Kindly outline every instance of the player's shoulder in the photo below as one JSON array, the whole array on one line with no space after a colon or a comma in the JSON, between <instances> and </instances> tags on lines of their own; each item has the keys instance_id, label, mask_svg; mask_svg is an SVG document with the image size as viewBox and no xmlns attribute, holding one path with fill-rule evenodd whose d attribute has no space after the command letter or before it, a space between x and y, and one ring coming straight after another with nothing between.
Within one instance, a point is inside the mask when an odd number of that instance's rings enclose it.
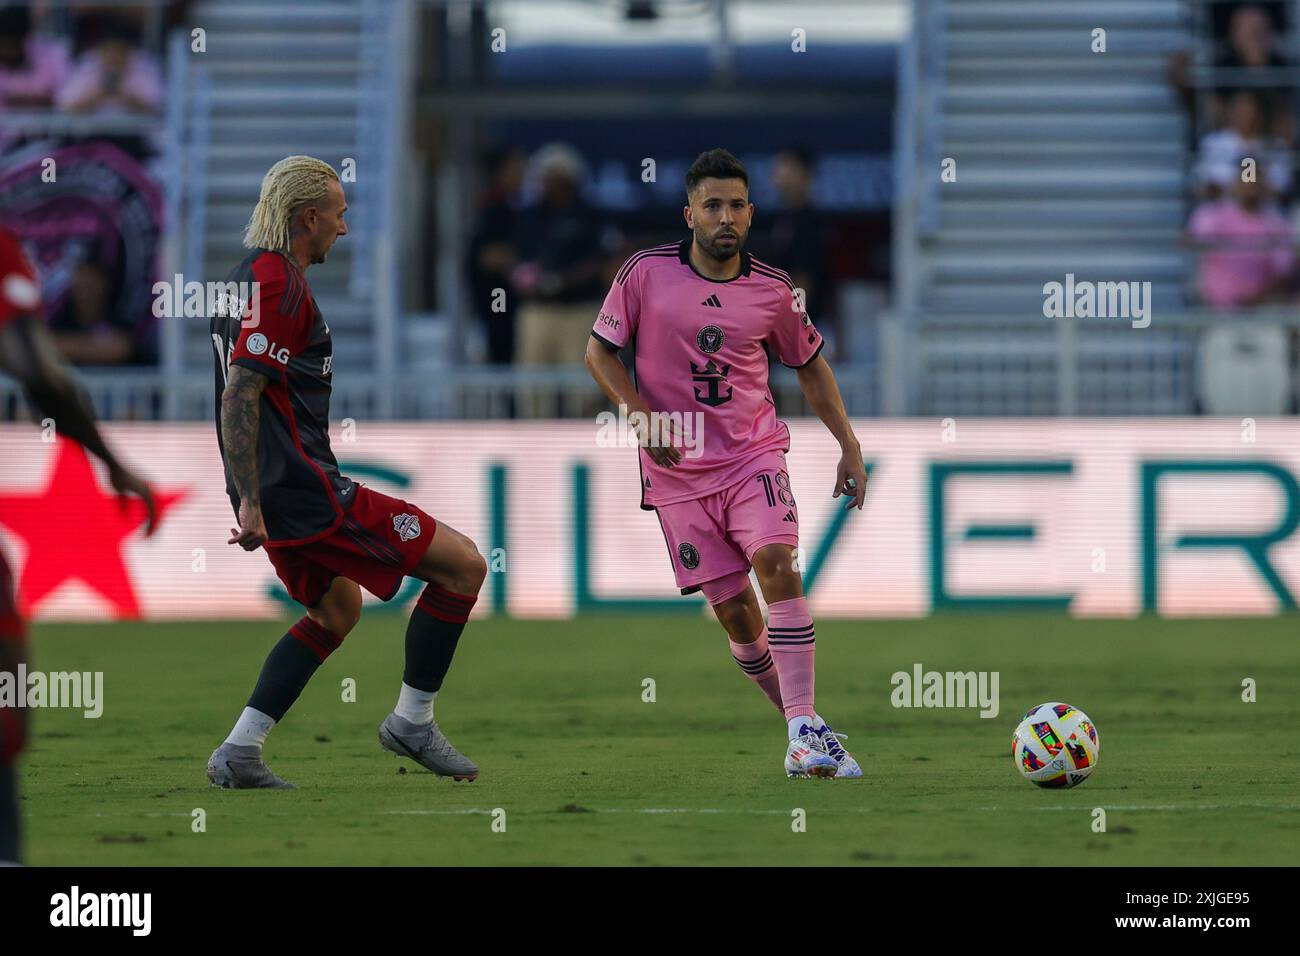
<instances>
[{"instance_id":1,"label":"player's shoulder","mask_svg":"<svg viewBox=\"0 0 1300 956\"><path fill-rule=\"evenodd\" d=\"M296 313L308 296L306 281L300 270L281 254L267 249L254 249L240 266L246 270L250 278L258 284L258 296L264 299L270 296L278 297L278 311L290 317Z\"/></svg>"},{"instance_id":2,"label":"player's shoulder","mask_svg":"<svg viewBox=\"0 0 1300 956\"><path fill-rule=\"evenodd\" d=\"M631 276L638 275L643 277L650 271L667 262L675 262L679 260L680 241L668 243L640 250L634 253L623 263L615 277L615 283L623 286Z\"/></svg>"},{"instance_id":3,"label":"player's shoulder","mask_svg":"<svg viewBox=\"0 0 1300 956\"><path fill-rule=\"evenodd\" d=\"M777 287L783 287L791 293L796 289L793 281L788 273L751 255L749 259L751 277Z\"/></svg>"}]
</instances>

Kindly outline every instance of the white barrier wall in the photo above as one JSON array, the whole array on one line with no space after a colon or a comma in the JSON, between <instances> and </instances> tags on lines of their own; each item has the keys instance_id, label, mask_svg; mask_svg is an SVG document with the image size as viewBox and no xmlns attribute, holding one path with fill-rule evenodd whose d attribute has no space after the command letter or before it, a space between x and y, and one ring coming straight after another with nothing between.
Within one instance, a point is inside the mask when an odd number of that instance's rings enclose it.
<instances>
[{"instance_id":1,"label":"white barrier wall","mask_svg":"<svg viewBox=\"0 0 1300 956\"><path fill-rule=\"evenodd\" d=\"M1293 607L1300 588L1300 422L1285 420L860 420L855 425L872 473L866 508L843 517L830 497L839 449L817 421L793 421L789 465L800 514L805 584L817 616L913 616L966 607L1042 607L1082 615L1270 614ZM423 423L335 425L332 442L344 472L383 492L408 499L476 540L493 569L475 613L554 618L599 608L701 611L700 598L678 596L657 519L639 509L638 472L633 449L598 447L596 422ZM24 611L37 620L133 618L266 618L286 612L286 599L265 556L225 544L233 523L211 424L105 426L112 444L157 486L165 506L160 532L146 541L139 532L139 510L121 511L98 467L89 470L79 450L32 426L0 426L0 548L14 571ZM410 580L392 608L408 605L420 587Z\"/></svg>"}]
</instances>

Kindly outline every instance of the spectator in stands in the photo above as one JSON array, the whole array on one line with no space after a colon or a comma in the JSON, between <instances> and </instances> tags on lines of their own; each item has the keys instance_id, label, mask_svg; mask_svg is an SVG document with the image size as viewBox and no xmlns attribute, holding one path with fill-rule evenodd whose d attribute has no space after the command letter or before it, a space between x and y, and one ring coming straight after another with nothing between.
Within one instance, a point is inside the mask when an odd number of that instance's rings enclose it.
<instances>
[{"instance_id":1,"label":"spectator in stands","mask_svg":"<svg viewBox=\"0 0 1300 956\"><path fill-rule=\"evenodd\" d=\"M1271 5L1277 20L1261 4L1247 4L1233 9L1229 18L1227 48L1216 60L1216 68L1243 70L1258 74L1259 80L1248 85L1263 97L1268 115L1272 121L1269 130L1271 136L1289 141L1293 139L1293 124L1291 110L1293 99L1291 82L1288 77L1278 75L1277 71L1290 65L1290 61L1279 51L1275 28L1282 26L1282 14L1276 4ZM1227 100L1239 80L1218 91L1217 107L1222 117L1227 108Z\"/></svg>"},{"instance_id":2,"label":"spectator in stands","mask_svg":"<svg viewBox=\"0 0 1300 956\"><path fill-rule=\"evenodd\" d=\"M98 40L78 58L70 76L57 95L56 104L65 112L102 116L132 114L154 114L160 111L163 99L161 70L157 59L139 46L138 30L130 20L118 17L105 17L100 22L101 28Z\"/></svg>"},{"instance_id":3,"label":"spectator in stands","mask_svg":"<svg viewBox=\"0 0 1300 956\"><path fill-rule=\"evenodd\" d=\"M1217 41L1213 64L1217 70L1247 71L1245 76L1223 77L1215 90L1211 121L1216 128L1226 125L1229 99L1237 88L1250 89L1262 94L1274 126L1271 131L1275 136L1289 141L1293 138L1290 111L1291 93L1286 76L1269 75L1268 70L1290 66L1289 61L1279 50L1276 33L1284 21L1278 4L1247 3L1231 8L1221 5L1213 7L1213 23ZM1189 117L1196 120L1196 98L1191 76L1193 57L1189 51L1179 51L1170 57L1167 74ZM1250 71L1258 71L1256 80L1250 78Z\"/></svg>"},{"instance_id":4,"label":"spectator in stands","mask_svg":"<svg viewBox=\"0 0 1300 956\"><path fill-rule=\"evenodd\" d=\"M105 18L117 20L129 26L137 43L144 39L146 47L158 53L163 53L161 42L166 32L188 23L194 0L153 0L147 3L97 2L90 0L77 0L69 11L72 21L72 33L76 41L74 49L80 53L98 42Z\"/></svg>"},{"instance_id":5,"label":"spectator in stands","mask_svg":"<svg viewBox=\"0 0 1300 956\"><path fill-rule=\"evenodd\" d=\"M467 266L472 300L472 307L484 325L488 346L488 361L493 364L510 364L514 361L517 311L515 297L509 293L511 287L510 276L517 262L517 254L511 242L518 218L517 203L527 161L523 153L513 148L503 148L490 153L484 165L488 178L488 185L479 203L476 228L470 242ZM496 294L498 289L507 291L504 296Z\"/></svg>"},{"instance_id":6,"label":"spectator in stands","mask_svg":"<svg viewBox=\"0 0 1300 956\"><path fill-rule=\"evenodd\" d=\"M117 298L111 273L97 263L88 261L78 264L74 273L67 306L48 321L54 339L67 361L78 366L103 366L148 363L154 358L145 354L143 342L138 329L122 327L117 321L113 304Z\"/></svg>"},{"instance_id":7,"label":"spectator in stands","mask_svg":"<svg viewBox=\"0 0 1300 956\"><path fill-rule=\"evenodd\" d=\"M828 311L831 307L823 217L813 208L811 196L815 173L812 155L803 149L786 149L775 155L771 169L771 178L780 199L780 207L766 215L767 225L759 229L759 241L754 244L754 255L789 274L797 288L803 288L805 309L825 332L831 324ZM761 224L764 218L761 209L755 220Z\"/></svg>"},{"instance_id":8,"label":"spectator in stands","mask_svg":"<svg viewBox=\"0 0 1300 956\"><path fill-rule=\"evenodd\" d=\"M1283 300L1289 285L1295 261L1294 252L1295 233L1291 224L1270 201L1268 185L1261 180L1237 179L1233 197L1204 203L1192 215L1187 232L1189 242L1204 249L1198 266L1197 284L1203 302L1212 308L1229 310Z\"/></svg>"},{"instance_id":9,"label":"spectator in stands","mask_svg":"<svg viewBox=\"0 0 1300 956\"><path fill-rule=\"evenodd\" d=\"M66 48L58 42L32 33L31 11L27 4L0 7L0 108L27 109L41 109L52 107L57 92L65 80L68 72L68 56Z\"/></svg>"},{"instance_id":10,"label":"spectator in stands","mask_svg":"<svg viewBox=\"0 0 1300 956\"><path fill-rule=\"evenodd\" d=\"M540 184L540 200L521 213L512 239L518 260L511 273L511 282L519 301L519 363L525 365L553 365L577 363L582 354L582 345L603 299L602 275L607 253L604 219L581 198L580 191L587 170L581 156L569 146L557 143L541 148L533 157L532 168Z\"/></svg>"},{"instance_id":11,"label":"spectator in stands","mask_svg":"<svg viewBox=\"0 0 1300 956\"><path fill-rule=\"evenodd\" d=\"M1251 90L1239 89L1230 94L1227 105L1227 122L1225 127L1203 137L1200 145L1196 169L1197 189L1205 199L1232 193L1235 184L1242 176L1242 160L1248 158L1254 161L1258 176L1265 179L1272 193L1279 198L1289 197L1292 187L1292 174L1289 150L1269 134L1268 111L1266 102L1261 95Z\"/></svg>"},{"instance_id":12,"label":"spectator in stands","mask_svg":"<svg viewBox=\"0 0 1300 956\"><path fill-rule=\"evenodd\" d=\"M1231 11L1228 26L1226 48L1216 58L1215 67L1235 69L1253 69L1288 66L1288 62L1277 50L1274 23L1268 11L1261 5L1252 3L1239 6Z\"/></svg>"}]
</instances>

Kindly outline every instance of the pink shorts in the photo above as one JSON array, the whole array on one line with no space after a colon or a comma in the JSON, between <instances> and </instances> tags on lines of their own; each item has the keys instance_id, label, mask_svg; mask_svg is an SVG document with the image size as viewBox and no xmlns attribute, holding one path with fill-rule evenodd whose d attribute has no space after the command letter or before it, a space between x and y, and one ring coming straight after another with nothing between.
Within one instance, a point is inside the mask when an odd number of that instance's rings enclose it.
<instances>
[{"instance_id":1,"label":"pink shorts","mask_svg":"<svg viewBox=\"0 0 1300 956\"><path fill-rule=\"evenodd\" d=\"M782 543L798 547L798 515L783 452L775 451L755 461L752 474L731 486L697 499L655 506L668 547L678 587L684 595L702 590L709 603L716 605L742 592L747 585L753 554L765 544Z\"/></svg>"}]
</instances>

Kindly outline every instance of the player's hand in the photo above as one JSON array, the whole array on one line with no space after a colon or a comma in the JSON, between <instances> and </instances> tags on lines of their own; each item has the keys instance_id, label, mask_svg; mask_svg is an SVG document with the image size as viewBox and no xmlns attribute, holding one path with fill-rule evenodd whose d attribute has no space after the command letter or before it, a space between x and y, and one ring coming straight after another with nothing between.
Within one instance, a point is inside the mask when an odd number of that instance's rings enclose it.
<instances>
[{"instance_id":1,"label":"player's hand","mask_svg":"<svg viewBox=\"0 0 1300 956\"><path fill-rule=\"evenodd\" d=\"M648 455L656 464L666 468L674 467L682 460L682 452L680 448L672 445L667 446L659 445L650 446L645 446Z\"/></svg>"},{"instance_id":2,"label":"player's hand","mask_svg":"<svg viewBox=\"0 0 1300 956\"><path fill-rule=\"evenodd\" d=\"M656 435L647 424L646 428L636 427L639 442L653 462L661 467L672 468L679 464L684 454L680 446L683 442L682 436L671 430L670 426L661 425ZM645 419L650 420L651 412L644 412ZM664 444L662 440L667 435L669 444Z\"/></svg>"},{"instance_id":3,"label":"player's hand","mask_svg":"<svg viewBox=\"0 0 1300 956\"><path fill-rule=\"evenodd\" d=\"M843 454L837 467L837 477L833 498L843 495L853 499L846 503L846 510L856 507L860 510L864 506L867 482L866 470L859 450L850 450Z\"/></svg>"},{"instance_id":4,"label":"player's hand","mask_svg":"<svg viewBox=\"0 0 1300 956\"><path fill-rule=\"evenodd\" d=\"M232 537L228 540L227 544L239 544L245 551L251 551L261 547L269 538L260 507L247 502L241 502L238 514L240 529L231 529Z\"/></svg>"},{"instance_id":5,"label":"player's hand","mask_svg":"<svg viewBox=\"0 0 1300 956\"><path fill-rule=\"evenodd\" d=\"M110 469L109 476L111 485L119 496L133 495L141 499L146 510L145 536L151 536L157 528L157 506L150 486L142 479L124 467L119 465Z\"/></svg>"}]
</instances>

